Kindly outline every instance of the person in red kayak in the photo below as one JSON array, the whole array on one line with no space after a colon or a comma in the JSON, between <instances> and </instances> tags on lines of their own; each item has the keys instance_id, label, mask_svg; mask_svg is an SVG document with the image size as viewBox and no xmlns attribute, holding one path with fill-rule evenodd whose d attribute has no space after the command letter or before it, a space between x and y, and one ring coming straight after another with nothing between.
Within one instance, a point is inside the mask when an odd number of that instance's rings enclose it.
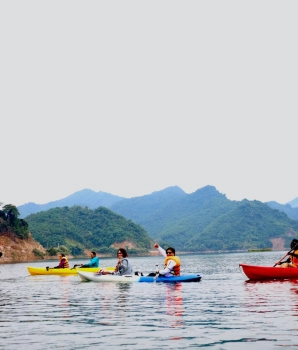
<instances>
[{"instance_id":1,"label":"person in red kayak","mask_svg":"<svg viewBox=\"0 0 298 350\"><path fill-rule=\"evenodd\" d=\"M287 267L293 268L297 268L298 266L298 241L297 239L293 239L290 246L291 247L291 251L288 253L289 257L285 262L281 262L280 265L281 268L289 268Z\"/></svg>"}]
</instances>

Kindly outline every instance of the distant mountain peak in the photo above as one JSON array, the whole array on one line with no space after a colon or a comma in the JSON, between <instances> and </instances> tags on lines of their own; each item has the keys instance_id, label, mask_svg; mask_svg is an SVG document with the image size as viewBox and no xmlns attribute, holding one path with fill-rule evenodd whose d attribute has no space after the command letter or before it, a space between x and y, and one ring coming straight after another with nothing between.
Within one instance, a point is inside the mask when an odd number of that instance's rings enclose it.
<instances>
[{"instance_id":1,"label":"distant mountain peak","mask_svg":"<svg viewBox=\"0 0 298 350\"><path fill-rule=\"evenodd\" d=\"M298 206L298 197L296 198L291 201L285 204L289 204L292 208L297 208Z\"/></svg>"}]
</instances>

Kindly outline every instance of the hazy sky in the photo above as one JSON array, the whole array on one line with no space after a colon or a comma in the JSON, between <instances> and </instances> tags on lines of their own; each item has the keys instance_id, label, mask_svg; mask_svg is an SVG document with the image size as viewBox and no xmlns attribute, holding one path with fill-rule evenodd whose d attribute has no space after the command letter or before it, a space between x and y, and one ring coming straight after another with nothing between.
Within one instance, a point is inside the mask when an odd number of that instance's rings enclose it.
<instances>
[{"instance_id":1,"label":"hazy sky","mask_svg":"<svg viewBox=\"0 0 298 350\"><path fill-rule=\"evenodd\" d=\"M297 17L298 1L198 1L93 1L59 0L43 1L0 1L1 56L0 89L1 142L0 201L19 205L29 202L44 203L63 198L77 191L87 188L125 197L141 196L176 185L189 194L207 185L214 186L232 200L246 199L284 203L298 197L297 174L298 51L297 44L298 24Z\"/></svg>"}]
</instances>

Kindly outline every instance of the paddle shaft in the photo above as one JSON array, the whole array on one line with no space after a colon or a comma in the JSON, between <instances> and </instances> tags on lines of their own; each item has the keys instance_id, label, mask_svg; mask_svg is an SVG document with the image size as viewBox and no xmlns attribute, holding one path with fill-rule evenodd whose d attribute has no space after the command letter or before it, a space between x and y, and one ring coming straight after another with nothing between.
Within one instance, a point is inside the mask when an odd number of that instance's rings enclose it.
<instances>
[{"instance_id":1,"label":"paddle shaft","mask_svg":"<svg viewBox=\"0 0 298 350\"><path fill-rule=\"evenodd\" d=\"M156 273L154 277L154 281L157 281L155 280L159 277L158 264L156 264L156 269L155 270L156 272L154 273Z\"/></svg>"},{"instance_id":2,"label":"paddle shaft","mask_svg":"<svg viewBox=\"0 0 298 350\"><path fill-rule=\"evenodd\" d=\"M275 267L277 265L285 258L293 251L297 249L295 248L298 248L298 242L289 252L276 263L272 266Z\"/></svg>"}]
</instances>

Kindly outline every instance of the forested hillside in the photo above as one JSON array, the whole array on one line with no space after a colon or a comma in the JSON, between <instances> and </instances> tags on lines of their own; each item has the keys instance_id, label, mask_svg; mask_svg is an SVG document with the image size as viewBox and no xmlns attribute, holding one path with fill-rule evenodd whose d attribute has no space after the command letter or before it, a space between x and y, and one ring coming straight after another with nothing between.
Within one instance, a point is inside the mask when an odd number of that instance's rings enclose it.
<instances>
[{"instance_id":1,"label":"forested hillside","mask_svg":"<svg viewBox=\"0 0 298 350\"><path fill-rule=\"evenodd\" d=\"M194 249L205 250L215 250L219 249L226 250L258 249L271 248L273 243L272 239L281 238L284 240L286 249L290 247L290 243L293 237L298 237L298 221L289 219L285 213L272 209L264 203L257 201L252 201L244 200L240 202L237 202L237 206L232 210L220 216L209 225L195 235L186 243Z\"/></svg>"},{"instance_id":2,"label":"forested hillside","mask_svg":"<svg viewBox=\"0 0 298 350\"><path fill-rule=\"evenodd\" d=\"M165 242L176 247L180 250L187 251L228 250L259 249L272 247L272 238L282 238L287 248L292 238L298 236L298 221L292 220L283 212L270 208L267 204L257 201L230 201L212 186L207 186L197 191L152 211L146 202L139 201L138 206L134 205L135 198L124 200L112 206L112 210L124 215L144 227L150 236L160 242Z\"/></svg>"},{"instance_id":3,"label":"forested hillside","mask_svg":"<svg viewBox=\"0 0 298 350\"><path fill-rule=\"evenodd\" d=\"M292 238L298 238L298 229L295 215L298 208L292 208L288 205L280 207L277 203L271 202L267 204L257 201L231 201L212 186L206 186L188 195L180 187L174 186L148 195L129 199L108 197L112 200L108 204L110 210L101 207L90 212L90 207L96 203L93 191L86 190L76 193L73 199L79 197L85 201L87 207L64 207L62 211L55 211L60 208L38 213L38 226L35 226L35 217L31 215L26 218L35 237L46 247L59 244L66 245L71 248L71 252L76 255L85 247L96 247L102 252L111 252L113 242L121 240L131 240L130 229L116 228L118 220L116 213L122 217L124 228L128 223L134 222L142 234L146 231L151 238L163 244L174 245L179 251L239 250L271 248L279 238L279 249L287 249ZM98 223L94 223L91 217L103 212L107 213L110 218L107 237L103 238L103 231L101 227L103 219L101 217ZM148 248L150 244L145 243L137 249ZM88 202L88 194L93 201ZM134 244L138 244L138 240L133 239ZM286 208L288 216L283 212ZM69 196L67 200L71 204Z\"/></svg>"},{"instance_id":4,"label":"forested hillside","mask_svg":"<svg viewBox=\"0 0 298 350\"><path fill-rule=\"evenodd\" d=\"M28 222L30 231L35 239L48 249L51 247L64 246L68 248L73 255L81 255L84 249L95 250L101 253L114 253L119 246L129 246L129 250L130 254L146 254L152 245L152 242L144 229L138 225L113 212L106 208L100 207L94 210L84 207L75 206L73 207L54 208L47 211L29 215L25 220Z\"/></svg>"},{"instance_id":5,"label":"forested hillside","mask_svg":"<svg viewBox=\"0 0 298 350\"><path fill-rule=\"evenodd\" d=\"M171 195L171 200L164 201L155 199L163 204L154 206L152 211L152 204L148 201L142 201L137 198L129 199L123 201L116 204L111 207L112 210L136 222L146 229L150 236L155 239L161 239L167 242L172 242L174 236L176 244L184 249L189 248L187 240L202 230L207 226L215 219L219 216L236 207L237 203L227 199L224 194L220 194L213 186L207 186L189 195L185 194L175 198ZM172 188L171 191L176 192L177 188Z\"/></svg>"},{"instance_id":6,"label":"forested hillside","mask_svg":"<svg viewBox=\"0 0 298 350\"><path fill-rule=\"evenodd\" d=\"M170 223L176 215L181 215L182 217L190 210L182 205L179 205L180 201L188 196L183 190L176 186L174 187L170 187L161 191L155 192L149 195L122 200L112 205L110 209L119 214L138 223L143 227L150 227L150 236L153 238L157 236L162 228ZM167 213L166 217L163 213Z\"/></svg>"}]
</instances>

